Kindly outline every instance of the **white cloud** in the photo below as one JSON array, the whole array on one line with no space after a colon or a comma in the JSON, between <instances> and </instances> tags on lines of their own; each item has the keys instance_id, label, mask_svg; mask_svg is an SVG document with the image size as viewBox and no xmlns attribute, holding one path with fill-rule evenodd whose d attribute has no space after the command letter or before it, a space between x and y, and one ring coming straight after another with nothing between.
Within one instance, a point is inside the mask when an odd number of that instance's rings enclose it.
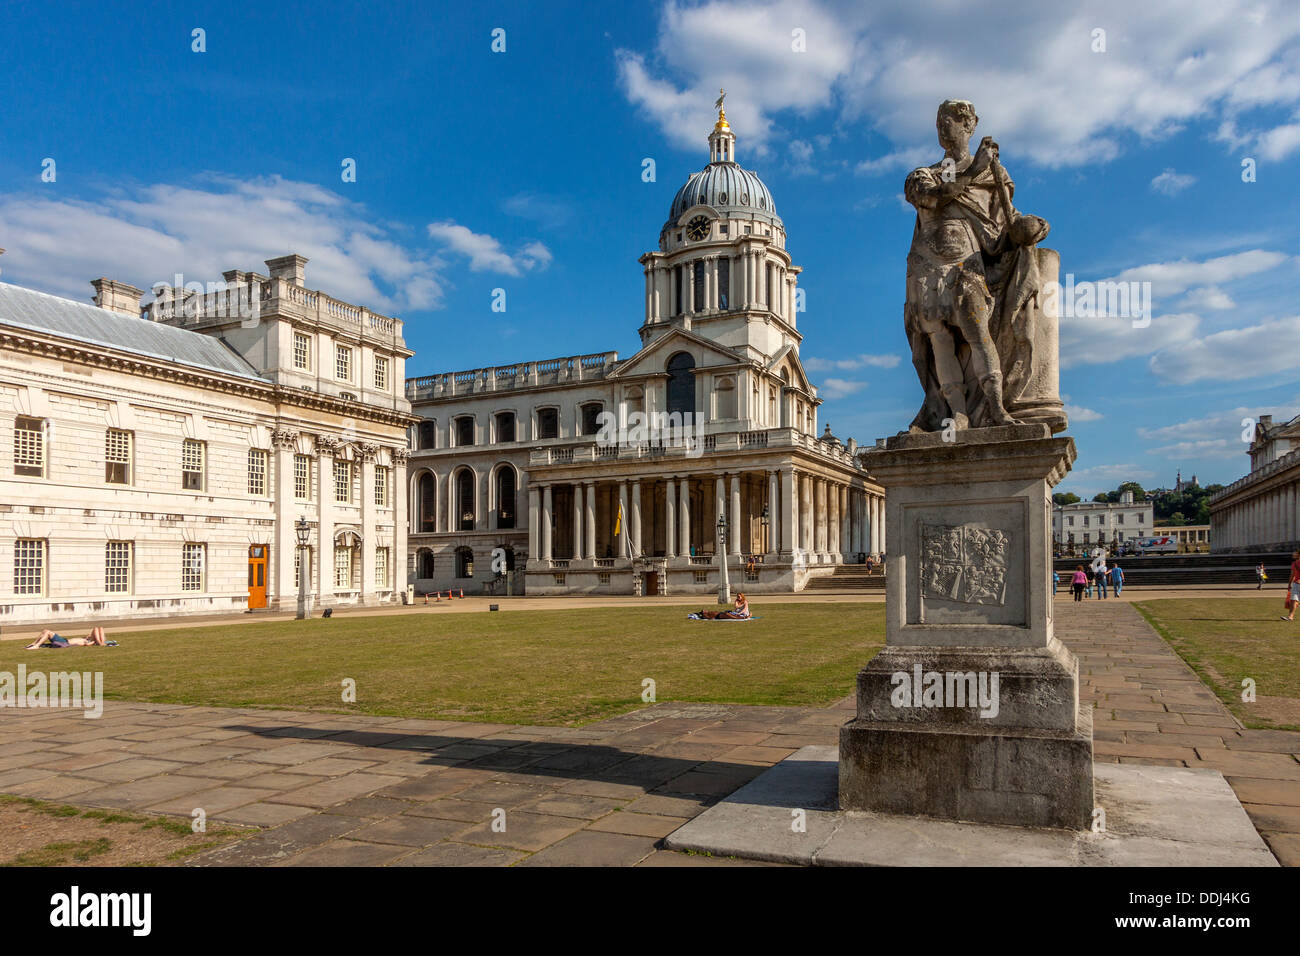
<instances>
[{"instance_id":1,"label":"white cloud","mask_svg":"<svg viewBox=\"0 0 1300 956\"><path fill-rule=\"evenodd\" d=\"M1087 364L1104 364L1152 354L1192 338L1199 328L1200 318L1194 314L1155 315L1148 326L1140 328L1134 327L1134 320L1129 318L1061 318L1059 338L1062 369Z\"/></svg>"},{"instance_id":2,"label":"white cloud","mask_svg":"<svg viewBox=\"0 0 1300 956\"><path fill-rule=\"evenodd\" d=\"M752 3L745 0L721 0L690 6L670 0L663 8L654 63L641 53L623 48L615 51L619 78L629 100L643 108L671 140L685 148L700 149L702 134L712 128L717 114L712 108L719 87L729 90L726 106L729 122L746 144L764 144L773 138L772 114L788 109L804 112L832 105L832 85L852 68L855 38L844 30L842 20L825 4L803 0ZM796 53L792 47L792 30L805 30L808 52Z\"/></svg>"},{"instance_id":3,"label":"white cloud","mask_svg":"<svg viewBox=\"0 0 1300 956\"><path fill-rule=\"evenodd\" d=\"M1102 414L1094 410L1084 407L1066 403L1064 409L1071 424L1076 424L1080 423L1100 420L1104 418Z\"/></svg>"},{"instance_id":4,"label":"white cloud","mask_svg":"<svg viewBox=\"0 0 1300 956\"><path fill-rule=\"evenodd\" d=\"M1268 271L1287 261L1288 256L1283 253L1260 249L1246 251L1200 261L1185 259L1170 262L1150 263L1126 269L1106 281L1151 282L1153 299L1158 300L1171 298L1194 286L1218 285Z\"/></svg>"},{"instance_id":5,"label":"white cloud","mask_svg":"<svg viewBox=\"0 0 1300 956\"><path fill-rule=\"evenodd\" d=\"M1171 168L1166 168L1163 172L1152 179L1149 185L1153 190L1172 197L1192 185L1196 182L1196 177L1189 174L1180 174Z\"/></svg>"},{"instance_id":6,"label":"white cloud","mask_svg":"<svg viewBox=\"0 0 1300 956\"><path fill-rule=\"evenodd\" d=\"M187 281L216 282L229 269L264 271L263 261L293 252L308 257L307 284L347 301L389 312L442 307L445 264L408 246L401 235L377 225L364 207L320 186L271 177L247 181L209 175L194 185L129 185L92 200L21 194L0 195L0 235L5 236L4 278L84 300L90 296L89 280L101 276L116 278L147 290L182 273Z\"/></svg>"},{"instance_id":7,"label":"white cloud","mask_svg":"<svg viewBox=\"0 0 1300 956\"><path fill-rule=\"evenodd\" d=\"M471 270L476 272L487 271L516 276L535 269L544 269L552 260L552 255L545 245L536 241L526 244L519 253L512 255L506 252L499 241L490 235L475 233L468 228L453 221L443 221L429 224L427 228L429 236L443 243L447 248L468 258Z\"/></svg>"},{"instance_id":8,"label":"white cloud","mask_svg":"<svg viewBox=\"0 0 1300 956\"><path fill-rule=\"evenodd\" d=\"M854 370L870 367L888 369L898 366L901 360L900 356L893 354L874 355L868 354L861 354L852 358L835 360L812 357L802 359L805 368L809 371L818 372Z\"/></svg>"},{"instance_id":9,"label":"white cloud","mask_svg":"<svg viewBox=\"0 0 1300 956\"><path fill-rule=\"evenodd\" d=\"M847 397L867 387L868 383L864 381L855 381L831 377L824 380L818 391L821 396L832 400Z\"/></svg>"},{"instance_id":10,"label":"white cloud","mask_svg":"<svg viewBox=\"0 0 1300 956\"><path fill-rule=\"evenodd\" d=\"M1185 441L1199 439L1235 439L1244 448L1248 443L1253 424L1263 415L1272 415L1276 421L1286 421L1300 413L1300 395L1289 402L1271 406L1242 406L1155 428L1139 427L1137 431L1140 438L1158 441Z\"/></svg>"},{"instance_id":11,"label":"white cloud","mask_svg":"<svg viewBox=\"0 0 1300 956\"><path fill-rule=\"evenodd\" d=\"M928 146L924 147L911 147L894 150L881 156L858 162L854 168L858 174L872 176L897 172L908 172L919 167L930 165L937 161L941 154L937 153L935 148Z\"/></svg>"},{"instance_id":12,"label":"white cloud","mask_svg":"<svg viewBox=\"0 0 1300 956\"><path fill-rule=\"evenodd\" d=\"M1190 458L1201 459L1231 459L1243 454L1246 449L1240 444L1227 439L1207 439L1203 440L1179 442L1150 449L1149 454L1160 456L1172 461L1185 461Z\"/></svg>"},{"instance_id":13,"label":"white cloud","mask_svg":"<svg viewBox=\"0 0 1300 956\"><path fill-rule=\"evenodd\" d=\"M1226 310L1236 308L1236 303L1228 294L1216 286L1208 286L1193 289L1183 298L1180 304L1182 308L1190 310Z\"/></svg>"},{"instance_id":14,"label":"white cloud","mask_svg":"<svg viewBox=\"0 0 1300 956\"><path fill-rule=\"evenodd\" d=\"M790 163L791 172L796 175L810 175L816 171L812 161L814 150L812 145L805 140L791 140L789 145Z\"/></svg>"},{"instance_id":15,"label":"white cloud","mask_svg":"<svg viewBox=\"0 0 1300 956\"><path fill-rule=\"evenodd\" d=\"M678 144L693 149L713 122L710 108L720 84L733 92L732 125L747 142L762 144L779 135L779 114L835 107L840 122L864 122L887 136L894 152L866 163L897 164L906 150L927 147L937 159L933 122L936 105L950 96L973 100L981 117L979 134L995 134L1007 158L1027 156L1049 167L1083 166L1114 158L1134 139L1158 141L1194 120L1232 122L1246 110L1300 104L1300 79L1293 64L1300 58L1300 7L1289 0L1256 0L1247 12L1218 0L1189 0L1176 4L1136 4L1128 0L1096 0L1085 12L1042 3L1004 4L996 15L959 11L947 0L914 0L906 4L863 4L854 0L714 0L689 6L673 0L664 6L654 55L619 49L618 70L626 93ZM1280 157L1300 146L1300 133L1289 124L1255 135L1266 158ZM1092 31L1102 25L1107 31L1106 53L1092 51ZM792 51L791 30L805 30L807 53Z\"/></svg>"},{"instance_id":16,"label":"white cloud","mask_svg":"<svg viewBox=\"0 0 1300 956\"><path fill-rule=\"evenodd\" d=\"M1120 483L1131 480L1141 483L1155 477L1155 472L1131 462L1120 464L1104 464L1075 469L1071 471L1056 490L1076 493L1085 498L1101 492L1115 489Z\"/></svg>"},{"instance_id":17,"label":"white cloud","mask_svg":"<svg viewBox=\"0 0 1300 956\"><path fill-rule=\"evenodd\" d=\"M1300 316L1292 316L1237 329L1230 329L1171 345L1151 357L1150 367L1153 372L1166 380L1188 383L1205 380L1230 381L1269 375L1295 369L1294 343L1300 340Z\"/></svg>"}]
</instances>

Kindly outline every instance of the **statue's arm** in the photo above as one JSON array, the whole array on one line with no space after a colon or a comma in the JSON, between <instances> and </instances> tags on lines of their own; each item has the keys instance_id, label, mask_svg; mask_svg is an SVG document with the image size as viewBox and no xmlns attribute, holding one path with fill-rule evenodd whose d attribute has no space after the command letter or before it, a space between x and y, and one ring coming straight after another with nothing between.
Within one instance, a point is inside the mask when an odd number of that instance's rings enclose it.
<instances>
[{"instance_id":1,"label":"statue's arm","mask_svg":"<svg viewBox=\"0 0 1300 956\"><path fill-rule=\"evenodd\" d=\"M909 174L905 181L904 190L904 197L908 203L919 209L923 208L932 209L938 206L943 199L943 184L934 170L928 167L921 167Z\"/></svg>"}]
</instances>

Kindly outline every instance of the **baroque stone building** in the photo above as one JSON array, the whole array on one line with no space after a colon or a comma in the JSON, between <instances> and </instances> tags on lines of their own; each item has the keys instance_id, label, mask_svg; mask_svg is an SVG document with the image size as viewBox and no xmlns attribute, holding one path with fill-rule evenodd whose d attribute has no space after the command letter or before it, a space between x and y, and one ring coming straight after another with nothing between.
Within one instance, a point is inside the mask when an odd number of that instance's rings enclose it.
<instances>
[{"instance_id":1,"label":"baroque stone building","mask_svg":"<svg viewBox=\"0 0 1300 956\"><path fill-rule=\"evenodd\" d=\"M1283 423L1274 423L1271 415L1264 415L1256 423L1253 438L1248 450L1251 466L1248 474L1229 485L1210 499L1211 525L1213 530L1212 551L1217 552L1291 550L1300 547L1300 416Z\"/></svg>"},{"instance_id":2,"label":"baroque stone building","mask_svg":"<svg viewBox=\"0 0 1300 956\"><path fill-rule=\"evenodd\" d=\"M810 577L883 552L882 492L856 461L855 447L817 430L819 398L800 361L798 268L787 251L785 230L766 184L735 162L735 138L723 111L708 138L711 162L677 191L656 248L641 257L645 288L639 352L627 359L605 352L425 376L407 381L407 396L421 421L412 431L410 478L410 572L417 591L503 589L525 576L527 593L704 593L719 586L715 547L718 517L725 518L729 572L734 589L760 591L801 589Z\"/></svg>"},{"instance_id":3,"label":"baroque stone building","mask_svg":"<svg viewBox=\"0 0 1300 956\"><path fill-rule=\"evenodd\" d=\"M0 528L0 623L41 623L295 606L298 589L296 521L306 518L310 528L309 569L315 606L395 602L405 590L407 429L412 420L401 388L407 356L401 322L305 288L302 256L268 260L268 274L228 271L220 288L155 286L156 300L141 308L142 291L115 280L96 279L94 305L0 283Z\"/></svg>"}]
</instances>

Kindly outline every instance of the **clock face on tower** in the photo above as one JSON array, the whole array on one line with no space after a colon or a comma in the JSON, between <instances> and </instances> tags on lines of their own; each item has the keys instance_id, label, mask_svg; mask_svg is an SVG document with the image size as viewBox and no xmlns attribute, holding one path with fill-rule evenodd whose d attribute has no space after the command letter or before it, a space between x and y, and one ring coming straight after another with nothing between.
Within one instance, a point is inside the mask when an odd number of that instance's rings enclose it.
<instances>
[{"instance_id":1,"label":"clock face on tower","mask_svg":"<svg viewBox=\"0 0 1300 956\"><path fill-rule=\"evenodd\" d=\"M693 241L700 241L708 236L710 228L710 220L706 217L701 215L692 219L687 225L686 229L689 239Z\"/></svg>"}]
</instances>

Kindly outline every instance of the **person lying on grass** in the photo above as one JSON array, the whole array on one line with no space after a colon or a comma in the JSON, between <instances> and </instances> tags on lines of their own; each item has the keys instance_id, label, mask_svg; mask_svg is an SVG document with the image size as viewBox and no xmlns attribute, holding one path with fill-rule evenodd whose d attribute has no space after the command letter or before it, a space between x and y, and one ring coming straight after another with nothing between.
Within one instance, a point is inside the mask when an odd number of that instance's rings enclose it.
<instances>
[{"instance_id":1,"label":"person lying on grass","mask_svg":"<svg viewBox=\"0 0 1300 956\"><path fill-rule=\"evenodd\" d=\"M709 620L747 620L752 616L744 593L738 593L735 602L733 609L722 611L715 611L701 610L698 614L698 619Z\"/></svg>"},{"instance_id":2,"label":"person lying on grass","mask_svg":"<svg viewBox=\"0 0 1300 956\"><path fill-rule=\"evenodd\" d=\"M86 638L64 638L48 628L43 630L34 642L28 645L24 649L35 649L44 646L59 648L74 646L105 646L107 642L103 626L96 626L91 630Z\"/></svg>"}]
</instances>

